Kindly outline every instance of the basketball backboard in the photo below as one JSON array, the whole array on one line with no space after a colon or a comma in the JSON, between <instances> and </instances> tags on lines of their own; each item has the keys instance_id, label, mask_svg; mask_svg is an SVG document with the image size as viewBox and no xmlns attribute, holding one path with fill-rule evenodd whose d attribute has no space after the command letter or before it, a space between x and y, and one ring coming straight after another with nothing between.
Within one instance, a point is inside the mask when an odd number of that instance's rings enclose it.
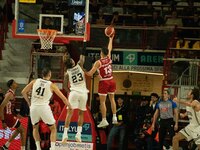
<instances>
[{"instance_id":1,"label":"basketball backboard","mask_svg":"<svg viewBox=\"0 0 200 150\"><path fill-rule=\"evenodd\" d=\"M12 25L12 29L13 29L12 33L14 38L26 38L39 39L37 32L37 29L55 29L59 32L54 40L71 40L82 41L84 37L84 33L88 34L87 35L87 40L89 40L90 30L90 26L88 22L89 6L89 0L15 0L15 18Z\"/></svg>"}]
</instances>

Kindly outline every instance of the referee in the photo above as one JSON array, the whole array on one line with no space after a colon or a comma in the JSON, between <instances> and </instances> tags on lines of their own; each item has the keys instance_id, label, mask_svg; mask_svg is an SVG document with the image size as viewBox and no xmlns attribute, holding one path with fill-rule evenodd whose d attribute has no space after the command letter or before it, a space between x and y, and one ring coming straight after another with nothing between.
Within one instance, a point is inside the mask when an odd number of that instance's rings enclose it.
<instances>
[{"instance_id":1,"label":"referee","mask_svg":"<svg viewBox=\"0 0 200 150\"><path fill-rule=\"evenodd\" d=\"M170 140L170 146L172 143L172 139L175 134L175 132L178 128L178 112L176 103L172 101L169 97L169 91L165 90L163 92L163 97L156 105L156 110L154 114L152 125L152 130L154 130L156 121L158 117L159 116L160 116L160 120L159 137L159 150L163 150L164 141L167 134L167 132L169 132Z\"/></svg>"}]
</instances>

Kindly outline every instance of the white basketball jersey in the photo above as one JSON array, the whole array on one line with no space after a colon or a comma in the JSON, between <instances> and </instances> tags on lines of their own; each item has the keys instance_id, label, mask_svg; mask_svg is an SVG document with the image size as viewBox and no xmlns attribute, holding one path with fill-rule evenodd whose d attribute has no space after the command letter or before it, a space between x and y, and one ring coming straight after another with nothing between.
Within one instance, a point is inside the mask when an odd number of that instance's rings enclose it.
<instances>
[{"instance_id":1,"label":"white basketball jersey","mask_svg":"<svg viewBox=\"0 0 200 150\"><path fill-rule=\"evenodd\" d=\"M70 87L71 92L72 90L82 92L88 92L87 88L86 87L85 76L83 71L79 64L76 65L76 66L70 69L67 69L67 73L69 77Z\"/></svg>"},{"instance_id":2,"label":"white basketball jersey","mask_svg":"<svg viewBox=\"0 0 200 150\"><path fill-rule=\"evenodd\" d=\"M200 112L195 112L195 111L192 107L186 106L186 109L189 120L190 124L189 122L190 126L199 126L198 120L200 123Z\"/></svg>"},{"instance_id":3,"label":"white basketball jersey","mask_svg":"<svg viewBox=\"0 0 200 150\"><path fill-rule=\"evenodd\" d=\"M33 85L31 100L31 105L44 105L49 104L50 98L51 98L53 93L52 92L50 87L52 83L52 82L47 80L41 79L36 79L35 83Z\"/></svg>"}]
</instances>

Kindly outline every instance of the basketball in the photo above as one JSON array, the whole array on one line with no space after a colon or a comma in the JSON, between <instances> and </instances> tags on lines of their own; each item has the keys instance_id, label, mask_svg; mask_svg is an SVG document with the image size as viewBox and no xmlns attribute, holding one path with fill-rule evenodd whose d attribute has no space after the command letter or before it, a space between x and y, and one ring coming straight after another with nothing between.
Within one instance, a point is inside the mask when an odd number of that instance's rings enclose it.
<instances>
[{"instance_id":1,"label":"basketball","mask_svg":"<svg viewBox=\"0 0 200 150\"><path fill-rule=\"evenodd\" d=\"M115 30L113 26L109 26L105 28L105 35L109 37L111 37L115 34Z\"/></svg>"}]
</instances>

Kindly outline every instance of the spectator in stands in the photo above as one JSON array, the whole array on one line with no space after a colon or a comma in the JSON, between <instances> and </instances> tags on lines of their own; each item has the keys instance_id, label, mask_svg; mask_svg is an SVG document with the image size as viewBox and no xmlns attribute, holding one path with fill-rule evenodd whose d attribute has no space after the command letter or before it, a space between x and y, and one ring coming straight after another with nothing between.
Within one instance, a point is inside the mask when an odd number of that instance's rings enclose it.
<instances>
[{"instance_id":1,"label":"spectator in stands","mask_svg":"<svg viewBox=\"0 0 200 150\"><path fill-rule=\"evenodd\" d=\"M148 111L147 115L153 117L154 114L156 110L156 105L158 101L159 97L157 93L151 93L150 97L151 97L150 103L149 104Z\"/></svg>"},{"instance_id":2,"label":"spectator in stands","mask_svg":"<svg viewBox=\"0 0 200 150\"><path fill-rule=\"evenodd\" d=\"M113 4L112 0L107 0L105 3L105 4L103 8L103 12L105 13L112 14L113 12Z\"/></svg>"},{"instance_id":3,"label":"spectator in stands","mask_svg":"<svg viewBox=\"0 0 200 150\"><path fill-rule=\"evenodd\" d=\"M105 18L103 14L103 10L101 9L99 9L98 14L98 15L95 20L97 21L95 21L96 23L97 24L105 25Z\"/></svg>"},{"instance_id":4,"label":"spectator in stands","mask_svg":"<svg viewBox=\"0 0 200 150\"><path fill-rule=\"evenodd\" d=\"M175 132L178 128L178 112L176 103L171 100L169 94L170 94L168 90L164 90L163 92L163 96L161 100L156 104L156 110L154 114L152 125L152 131L156 130L155 129L155 125L159 115L160 119L160 123L159 134L159 150L163 150L164 142L164 141L166 137L168 131L169 133L170 138L169 142L170 146L172 143L172 139L175 134ZM174 120L174 116L175 118L175 123Z\"/></svg>"},{"instance_id":5,"label":"spectator in stands","mask_svg":"<svg viewBox=\"0 0 200 150\"><path fill-rule=\"evenodd\" d=\"M200 41L196 41L193 45L193 47L191 48L196 49L200 49Z\"/></svg>"},{"instance_id":6,"label":"spectator in stands","mask_svg":"<svg viewBox=\"0 0 200 150\"><path fill-rule=\"evenodd\" d=\"M115 26L116 25L123 25L123 18L119 16L119 13L118 12L114 12L113 15L111 23L111 25Z\"/></svg>"},{"instance_id":7,"label":"spectator in stands","mask_svg":"<svg viewBox=\"0 0 200 150\"><path fill-rule=\"evenodd\" d=\"M181 37L177 40L176 44L176 48L182 48L186 49L190 47L189 46L190 41L186 40L182 37Z\"/></svg>"},{"instance_id":8,"label":"spectator in stands","mask_svg":"<svg viewBox=\"0 0 200 150\"><path fill-rule=\"evenodd\" d=\"M131 17L126 18L125 21L125 25L130 26L136 26L143 25L143 21L139 19L138 14L134 12L135 13L132 13Z\"/></svg>"},{"instance_id":9,"label":"spectator in stands","mask_svg":"<svg viewBox=\"0 0 200 150\"><path fill-rule=\"evenodd\" d=\"M119 140L119 142L118 149L121 150L127 149L127 145L125 145L126 128L128 123L128 113L127 109L124 104L124 101L120 96L117 100L117 116L118 124L114 125L113 126L110 131L109 136L108 134L107 146L107 150L111 150L112 148L112 144L114 139L118 134Z\"/></svg>"},{"instance_id":10,"label":"spectator in stands","mask_svg":"<svg viewBox=\"0 0 200 150\"><path fill-rule=\"evenodd\" d=\"M193 27L200 27L200 20L199 15L196 11L193 16L193 20L191 25L193 25Z\"/></svg>"},{"instance_id":11,"label":"spectator in stands","mask_svg":"<svg viewBox=\"0 0 200 150\"><path fill-rule=\"evenodd\" d=\"M193 15L197 10L194 6L193 2L189 0L188 1L188 6L183 8L182 13L180 13L184 16L188 16L187 17L193 16Z\"/></svg>"},{"instance_id":12,"label":"spectator in stands","mask_svg":"<svg viewBox=\"0 0 200 150\"><path fill-rule=\"evenodd\" d=\"M136 116L135 120L136 118L135 123L136 121L135 128L135 132L137 135L140 129L141 129L145 118L147 113L148 107L148 102L144 97L141 101L139 106L136 110Z\"/></svg>"},{"instance_id":13,"label":"spectator in stands","mask_svg":"<svg viewBox=\"0 0 200 150\"><path fill-rule=\"evenodd\" d=\"M177 11L173 10L175 11L172 11L171 17L166 19L165 25L168 26L177 26L182 27L183 26L182 21L182 19L180 18L178 18L177 13Z\"/></svg>"},{"instance_id":14,"label":"spectator in stands","mask_svg":"<svg viewBox=\"0 0 200 150\"><path fill-rule=\"evenodd\" d=\"M151 93L150 98L151 96L151 100L149 104L148 111L146 117L146 119L150 120L152 119L154 114L156 110L156 105L158 101L159 97L157 93ZM155 126L155 130L150 133L149 134L146 138L147 144L147 150L152 150L156 147L154 146L157 146L157 141L155 141L157 133L158 133L158 121L157 121ZM150 122L151 124L151 121Z\"/></svg>"},{"instance_id":15,"label":"spectator in stands","mask_svg":"<svg viewBox=\"0 0 200 150\"><path fill-rule=\"evenodd\" d=\"M146 22L147 25L150 26L159 26L164 25L164 21L162 17L161 17L157 11L155 11L152 13L152 17L148 18Z\"/></svg>"}]
</instances>

